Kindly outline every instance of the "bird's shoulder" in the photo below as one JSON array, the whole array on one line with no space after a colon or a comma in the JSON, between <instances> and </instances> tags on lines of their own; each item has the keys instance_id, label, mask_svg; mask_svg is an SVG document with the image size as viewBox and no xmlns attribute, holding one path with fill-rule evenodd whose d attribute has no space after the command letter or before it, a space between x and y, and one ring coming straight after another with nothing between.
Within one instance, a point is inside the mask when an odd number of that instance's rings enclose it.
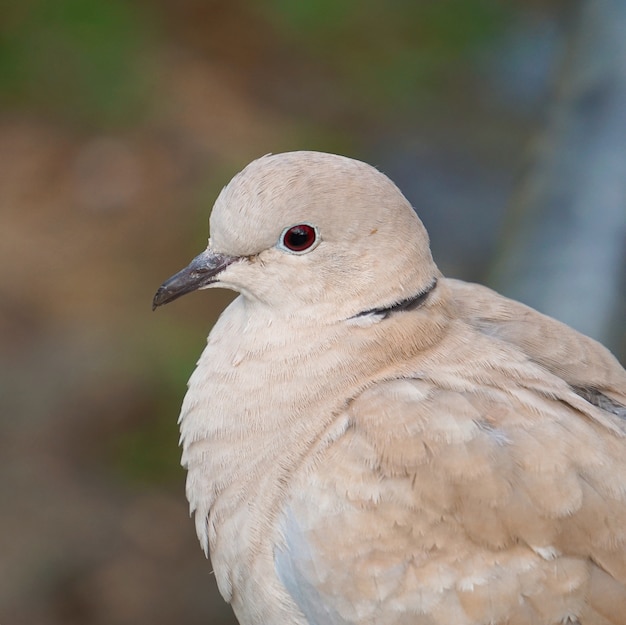
<instances>
[{"instance_id":1,"label":"bird's shoulder","mask_svg":"<svg viewBox=\"0 0 626 625\"><path fill-rule=\"evenodd\" d=\"M626 543L626 371L605 347L563 324L488 289L458 281L447 281L454 314L449 332L436 347L416 360L412 375L404 374L369 387L347 406L356 435L370 455L370 461L383 478L404 477L412 483L413 506L431 502L441 513L459 512L465 532L478 542L497 549L512 542L584 555L602 562L604 548L622 560ZM622 583L626 584L626 565L620 565Z\"/></svg>"},{"instance_id":2,"label":"bird's shoulder","mask_svg":"<svg viewBox=\"0 0 626 625\"><path fill-rule=\"evenodd\" d=\"M626 370L606 347L568 326L521 303L503 296L484 286L451 279L446 280L457 316L478 333L513 347L530 361L542 367L548 373L564 381L579 394L598 406L626 419Z\"/></svg>"}]
</instances>

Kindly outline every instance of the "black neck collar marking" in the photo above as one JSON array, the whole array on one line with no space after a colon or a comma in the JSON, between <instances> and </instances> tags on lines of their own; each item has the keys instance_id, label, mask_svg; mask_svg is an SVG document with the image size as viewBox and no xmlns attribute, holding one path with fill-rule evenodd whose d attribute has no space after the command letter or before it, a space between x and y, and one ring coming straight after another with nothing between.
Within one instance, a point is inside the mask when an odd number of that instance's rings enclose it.
<instances>
[{"instance_id":1,"label":"black neck collar marking","mask_svg":"<svg viewBox=\"0 0 626 625\"><path fill-rule=\"evenodd\" d=\"M391 305L387 307L383 307L375 308L363 311L351 317L351 319L354 319L370 315L380 315L384 319L390 315L397 312L414 310L422 305L433 291L437 285L436 277L431 284L423 291L415 295Z\"/></svg>"}]
</instances>

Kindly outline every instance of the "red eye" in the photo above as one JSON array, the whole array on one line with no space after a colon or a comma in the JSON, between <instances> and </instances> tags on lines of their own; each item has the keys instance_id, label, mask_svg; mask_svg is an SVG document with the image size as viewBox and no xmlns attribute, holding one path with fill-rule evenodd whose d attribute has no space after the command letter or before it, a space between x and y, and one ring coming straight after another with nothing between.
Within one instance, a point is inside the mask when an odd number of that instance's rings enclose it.
<instances>
[{"instance_id":1,"label":"red eye","mask_svg":"<svg viewBox=\"0 0 626 625\"><path fill-rule=\"evenodd\" d=\"M283 247L290 251L297 253L306 251L316 243L317 239L317 231L313 226L306 224L300 224L286 229L281 236L280 241Z\"/></svg>"}]
</instances>

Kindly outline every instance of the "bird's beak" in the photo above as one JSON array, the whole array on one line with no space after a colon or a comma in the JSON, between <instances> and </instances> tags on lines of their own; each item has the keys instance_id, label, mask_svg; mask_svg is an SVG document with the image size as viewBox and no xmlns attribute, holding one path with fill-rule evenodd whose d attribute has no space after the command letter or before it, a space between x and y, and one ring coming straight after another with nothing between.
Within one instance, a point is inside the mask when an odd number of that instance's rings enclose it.
<instances>
[{"instance_id":1,"label":"bird's beak","mask_svg":"<svg viewBox=\"0 0 626 625\"><path fill-rule=\"evenodd\" d=\"M186 294L218 281L219 274L228 266L239 258L214 252L209 248L193 259L189 265L164 282L155 294L153 301L153 310L162 305L170 302Z\"/></svg>"}]
</instances>

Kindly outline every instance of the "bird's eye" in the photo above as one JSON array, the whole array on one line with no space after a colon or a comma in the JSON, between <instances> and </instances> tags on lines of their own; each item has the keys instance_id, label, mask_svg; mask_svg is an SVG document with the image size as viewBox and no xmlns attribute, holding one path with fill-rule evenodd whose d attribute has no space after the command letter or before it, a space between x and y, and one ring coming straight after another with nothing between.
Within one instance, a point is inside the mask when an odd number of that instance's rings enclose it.
<instances>
[{"instance_id":1,"label":"bird's eye","mask_svg":"<svg viewBox=\"0 0 626 625\"><path fill-rule=\"evenodd\" d=\"M292 253L303 253L315 246L319 239L317 230L314 226L307 224L299 224L285 229L281 235L279 242L279 246Z\"/></svg>"}]
</instances>

